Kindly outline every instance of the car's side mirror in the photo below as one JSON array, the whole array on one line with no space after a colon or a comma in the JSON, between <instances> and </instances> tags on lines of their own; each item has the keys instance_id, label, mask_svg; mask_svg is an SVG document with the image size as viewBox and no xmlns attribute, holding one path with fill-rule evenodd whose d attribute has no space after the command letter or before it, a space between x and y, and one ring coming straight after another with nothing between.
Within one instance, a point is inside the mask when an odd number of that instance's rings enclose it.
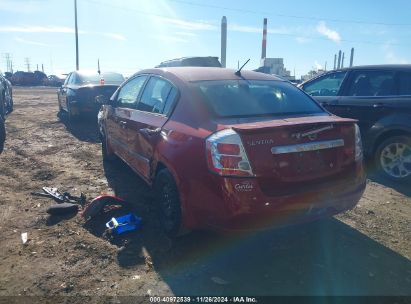
<instances>
[{"instance_id":1,"label":"car's side mirror","mask_svg":"<svg viewBox=\"0 0 411 304\"><path fill-rule=\"evenodd\" d=\"M95 97L96 103L101 105L105 105L110 103L110 101L108 97L103 95L99 95Z\"/></svg>"}]
</instances>

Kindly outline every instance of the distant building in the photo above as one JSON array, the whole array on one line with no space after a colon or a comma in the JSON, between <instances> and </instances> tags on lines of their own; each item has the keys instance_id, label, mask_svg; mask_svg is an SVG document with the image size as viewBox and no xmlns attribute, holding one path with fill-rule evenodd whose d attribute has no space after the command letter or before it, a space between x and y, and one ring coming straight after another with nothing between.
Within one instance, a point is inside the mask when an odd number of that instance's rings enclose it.
<instances>
[{"instance_id":1,"label":"distant building","mask_svg":"<svg viewBox=\"0 0 411 304\"><path fill-rule=\"evenodd\" d=\"M279 76L283 78L291 81L295 80L295 76L291 76L291 72L286 69L284 65L284 59L282 58L264 58L262 59L261 60L261 66L257 69L255 71L264 73L269 74L273 74Z\"/></svg>"},{"instance_id":2,"label":"distant building","mask_svg":"<svg viewBox=\"0 0 411 304\"><path fill-rule=\"evenodd\" d=\"M309 80L326 72L326 71L322 69L317 69L319 70L313 70L309 71L306 75L303 75L302 74L301 79L303 82Z\"/></svg>"}]
</instances>

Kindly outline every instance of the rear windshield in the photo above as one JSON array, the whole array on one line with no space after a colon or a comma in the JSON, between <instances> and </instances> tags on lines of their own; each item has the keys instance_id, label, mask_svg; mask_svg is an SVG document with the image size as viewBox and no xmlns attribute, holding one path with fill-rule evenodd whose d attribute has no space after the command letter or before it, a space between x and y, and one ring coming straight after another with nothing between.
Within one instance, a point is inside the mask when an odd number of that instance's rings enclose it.
<instances>
[{"instance_id":1,"label":"rear windshield","mask_svg":"<svg viewBox=\"0 0 411 304\"><path fill-rule=\"evenodd\" d=\"M207 81L193 82L196 88L200 91L207 103L218 117L242 117L292 115L324 113L324 111L311 99L297 88L288 82L278 81L250 80L220 80L216 81Z\"/></svg>"},{"instance_id":2,"label":"rear windshield","mask_svg":"<svg viewBox=\"0 0 411 304\"><path fill-rule=\"evenodd\" d=\"M100 74L102 75L95 73L97 74L84 74L80 75L81 81L83 83L89 83L96 84L100 83L100 79L104 79L105 83L120 84L124 81L124 77L120 74L114 73L104 74Z\"/></svg>"}]
</instances>

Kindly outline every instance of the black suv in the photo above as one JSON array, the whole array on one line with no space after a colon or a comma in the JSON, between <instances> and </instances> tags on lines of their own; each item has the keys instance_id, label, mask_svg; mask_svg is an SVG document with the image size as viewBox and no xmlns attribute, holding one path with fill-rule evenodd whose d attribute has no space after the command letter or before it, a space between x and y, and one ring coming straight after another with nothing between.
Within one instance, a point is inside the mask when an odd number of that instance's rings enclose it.
<instances>
[{"instance_id":1,"label":"black suv","mask_svg":"<svg viewBox=\"0 0 411 304\"><path fill-rule=\"evenodd\" d=\"M330 112L341 117L353 118L358 120L363 139L365 155L374 160L377 169L386 176L394 180L403 181L411 179L411 65L380 65L376 66L362 66L340 69L327 72L298 86L310 95Z\"/></svg>"},{"instance_id":2,"label":"black suv","mask_svg":"<svg viewBox=\"0 0 411 304\"><path fill-rule=\"evenodd\" d=\"M213 57L209 56L207 57L186 57L165 61L156 66L156 68L173 67L191 66L192 67L222 67L220 61L219 63L218 57Z\"/></svg>"}]
</instances>

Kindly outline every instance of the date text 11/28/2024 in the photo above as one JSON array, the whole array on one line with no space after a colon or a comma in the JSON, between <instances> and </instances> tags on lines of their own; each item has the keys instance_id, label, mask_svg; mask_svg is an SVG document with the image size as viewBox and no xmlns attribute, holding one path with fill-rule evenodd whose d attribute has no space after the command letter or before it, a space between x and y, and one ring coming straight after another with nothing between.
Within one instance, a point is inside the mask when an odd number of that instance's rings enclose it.
<instances>
[{"instance_id":1,"label":"date text 11/28/2024","mask_svg":"<svg viewBox=\"0 0 411 304\"><path fill-rule=\"evenodd\" d=\"M150 298L150 302L153 303L259 303L255 297L245 297L241 296L227 297L200 296L192 297L187 296L175 297L161 297L155 296Z\"/></svg>"}]
</instances>

